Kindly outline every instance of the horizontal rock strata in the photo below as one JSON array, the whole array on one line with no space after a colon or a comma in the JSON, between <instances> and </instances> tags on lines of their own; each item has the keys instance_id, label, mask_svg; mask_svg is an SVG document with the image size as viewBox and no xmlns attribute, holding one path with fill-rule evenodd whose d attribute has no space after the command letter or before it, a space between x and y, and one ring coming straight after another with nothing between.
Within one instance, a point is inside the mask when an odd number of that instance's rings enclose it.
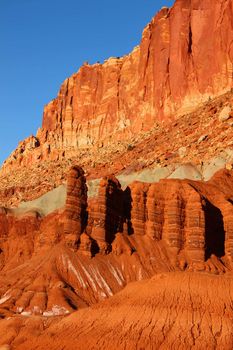
<instances>
[{"instance_id":1,"label":"horizontal rock strata","mask_svg":"<svg viewBox=\"0 0 233 350\"><path fill-rule=\"evenodd\" d=\"M38 131L36 137L32 136L23 141L5 164L5 171L20 164L25 165L40 161L53 160L72 157L79 150L83 148L101 147L105 144L111 144L115 141L124 140L136 134L151 130L158 122L177 119L180 115L192 111L201 103L231 90L233 81L232 75L233 53L232 40L233 32L232 15L233 17L232 0L221 1L217 0L177 0L171 9L163 8L144 29L140 44L129 54L120 58L110 58L102 64L97 63L93 65L86 63L73 75L64 81L56 98L44 107L42 127ZM232 110L229 106L228 115L220 116L220 120L229 118Z\"/></svg>"}]
</instances>

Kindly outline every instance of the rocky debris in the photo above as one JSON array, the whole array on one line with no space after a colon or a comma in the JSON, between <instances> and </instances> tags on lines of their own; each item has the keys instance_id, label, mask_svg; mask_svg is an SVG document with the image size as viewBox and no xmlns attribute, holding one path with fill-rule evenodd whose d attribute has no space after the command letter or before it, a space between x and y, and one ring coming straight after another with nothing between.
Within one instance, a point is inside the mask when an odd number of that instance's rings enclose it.
<instances>
[{"instance_id":1,"label":"rocky debris","mask_svg":"<svg viewBox=\"0 0 233 350\"><path fill-rule=\"evenodd\" d=\"M180 157L181 158L182 158L186 155L187 149L186 147L181 147L178 149L178 153Z\"/></svg>"},{"instance_id":2,"label":"rocky debris","mask_svg":"<svg viewBox=\"0 0 233 350\"><path fill-rule=\"evenodd\" d=\"M201 135L199 139L198 138L198 143L200 143L206 140L207 140L208 136L207 134L205 135Z\"/></svg>"},{"instance_id":3,"label":"rocky debris","mask_svg":"<svg viewBox=\"0 0 233 350\"><path fill-rule=\"evenodd\" d=\"M132 255L135 250L135 249L130 241L127 233L117 233L114 240L112 244L112 252L118 256L123 255L121 254Z\"/></svg>"},{"instance_id":4,"label":"rocky debris","mask_svg":"<svg viewBox=\"0 0 233 350\"><path fill-rule=\"evenodd\" d=\"M230 117L231 119L232 108L231 106L225 106L219 114L218 119L220 119L218 120L222 122L227 121Z\"/></svg>"},{"instance_id":5,"label":"rocky debris","mask_svg":"<svg viewBox=\"0 0 233 350\"><path fill-rule=\"evenodd\" d=\"M87 223L87 190L86 181L82 167L73 166L70 170L67 177L67 195L65 209L64 233L66 238L67 244L73 248L79 240L81 235L85 228Z\"/></svg>"},{"instance_id":6,"label":"rocky debris","mask_svg":"<svg viewBox=\"0 0 233 350\"><path fill-rule=\"evenodd\" d=\"M228 170L229 171L233 169L233 165L229 163L228 162L225 166L226 170Z\"/></svg>"},{"instance_id":7,"label":"rocky debris","mask_svg":"<svg viewBox=\"0 0 233 350\"><path fill-rule=\"evenodd\" d=\"M34 157L34 155L33 151L40 146L40 142L37 137L36 137L32 135L31 136L20 142L17 148L11 155L8 160L9 163L13 162L16 160L18 160L20 165L24 157L28 158L29 161L34 162L37 160L37 157Z\"/></svg>"}]
</instances>

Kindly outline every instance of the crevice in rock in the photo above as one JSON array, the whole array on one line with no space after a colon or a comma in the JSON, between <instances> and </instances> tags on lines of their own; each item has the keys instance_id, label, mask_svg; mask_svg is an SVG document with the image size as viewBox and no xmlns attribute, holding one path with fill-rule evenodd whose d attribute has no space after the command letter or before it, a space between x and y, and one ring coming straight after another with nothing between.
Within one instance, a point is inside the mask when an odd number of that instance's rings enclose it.
<instances>
[{"instance_id":1,"label":"crevice in rock","mask_svg":"<svg viewBox=\"0 0 233 350\"><path fill-rule=\"evenodd\" d=\"M222 214L219 208L216 207L207 200L204 208L205 214L205 259L207 259L213 254L217 256L217 257L221 257L225 255L224 242L225 244L225 234Z\"/></svg>"},{"instance_id":2,"label":"crevice in rock","mask_svg":"<svg viewBox=\"0 0 233 350\"><path fill-rule=\"evenodd\" d=\"M193 40L192 36L192 32L191 25L189 27L189 35L188 48L188 52L191 56L192 52Z\"/></svg>"},{"instance_id":3,"label":"crevice in rock","mask_svg":"<svg viewBox=\"0 0 233 350\"><path fill-rule=\"evenodd\" d=\"M132 226L131 219L132 202L131 189L128 187L124 190L123 195L123 206L124 220L127 224L127 231L128 235L134 234L133 233L134 231Z\"/></svg>"}]
</instances>

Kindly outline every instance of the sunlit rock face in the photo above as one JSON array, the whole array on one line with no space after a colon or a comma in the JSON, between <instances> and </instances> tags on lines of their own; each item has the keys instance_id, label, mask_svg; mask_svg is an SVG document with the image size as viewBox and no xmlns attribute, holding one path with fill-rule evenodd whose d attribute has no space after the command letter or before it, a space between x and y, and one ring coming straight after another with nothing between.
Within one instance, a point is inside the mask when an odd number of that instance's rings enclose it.
<instances>
[{"instance_id":1,"label":"sunlit rock face","mask_svg":"<svg viewBox=\"0 0 233 350\"><path fill-rule=\"evenodd\" d=\"M18 164L25 164L44 159L57 159L61 157L72 155L77 149L96 146L127 138L138 132L149 130L159 121L168 121L194 109L202 102L222 94L232 88L232 76L233 48L231 41L233 34L233 27L232 20L233 4L232 0L223 1L215 0L177 0L171 9L163 8L144 29L141 42L130 54L120 58L109 58L102 64L97 63L93 65L86 63L73 75L62 84L58 96L47 105L44 110L42 128L38 130L36 139L29 138L22 143L19 150L11 157L7 163ZM28 148L35 148L32 153Z\"/></svg>"},{"instance_id":2,"label":"sunlit rock face","mask_svg":"<svg viewBox=\"0 0 233 350\"><path fill-rule=\"evenodd\" d=\"M177 1L172 9L163 8L144 29L141 42L130 54L121 58L110 58L103 64L85 65L75 74L64 82L57 98L45 107L42 127L47 136L55 132L58 136L59 142L64 146L80 147L90 145L109 137L114 133L120 138L124 137L128 134L148 129L159 119L166 119L176 114L194 108L199 102L222 93L231 88L232 84L232 66L233 50L231 43L233 32L231 17L232 13L232 1L224 1L211 0L207 1Z\"/></svg>"}]
</instances>

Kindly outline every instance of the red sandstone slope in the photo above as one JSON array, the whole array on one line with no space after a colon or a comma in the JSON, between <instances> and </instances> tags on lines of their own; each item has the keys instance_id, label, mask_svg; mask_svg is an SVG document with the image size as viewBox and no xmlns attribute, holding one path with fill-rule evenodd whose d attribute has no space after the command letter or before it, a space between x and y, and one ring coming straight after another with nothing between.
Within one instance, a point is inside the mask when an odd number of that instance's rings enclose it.
<instances>
[{"instance_id":1,"label":"red sandstone slope","mask_svg":"<svg viewBox=\"0 0 233 350\"><path fill-rule=\"evenodd\" d=\"M233 0L177 0L171 9L163 8L144 29L140 45L129 54L121 58L111 58L103 64L85 65L75 74L64 82L56 99L49 103L44 110L42 129L38 131L37 138L30 137L20 146L20 152L16 152L7 163L22 164L60 157L70 157L79 149L113 142L115 140L124 140L137 133L149 130L160 120L174 119L185 112L195 109L199 103L206 101L210 98L218 96L232 89L232 72L233 50L232 42L233 30L232 20L233 12Z\"/></svg>"},{"instance_id":2,"label":"red sandstone slope","mask_svg":"<svg viewBox=\"0 0 233 350\"><path fill-rule=\"evenodd\" d=\"M63 319L48 320L34 317L29 319L21 318L14 318L2 321L2 328L3 334L0 344L12 343L12 349L23 350L42 350L46 349L67 350L86 349L90 350L105 349L117 350L130 349L180 349L184 350L191 349L217 349L231 350L233 345L232 328L232 277L220 276L211 276L207 274L187 273L177 273L159 274L150 280L133 283L127 286L124 290L108 300L86 309L81 310ZM30 337L27 335L30 330Z\"/></svg>"}]
</instances>

